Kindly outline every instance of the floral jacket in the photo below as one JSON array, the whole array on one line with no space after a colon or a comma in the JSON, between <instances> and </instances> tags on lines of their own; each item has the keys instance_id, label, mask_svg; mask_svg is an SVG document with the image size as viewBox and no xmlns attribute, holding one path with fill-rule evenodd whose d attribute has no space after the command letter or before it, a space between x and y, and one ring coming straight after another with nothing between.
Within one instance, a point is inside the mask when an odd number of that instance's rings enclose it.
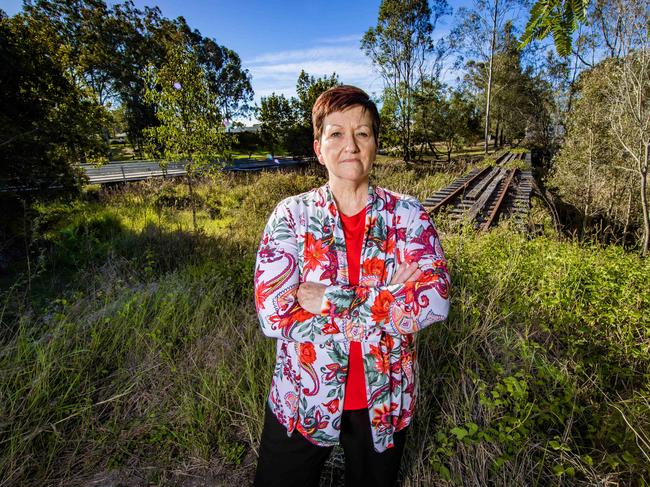
<instances>
[{"instance_id":1,"label":"floral jacket","mask_svg":"<svg viewBox=\"0 0 650 487\"><path fill-rule=\"evenodd\" d=\"M416 351L412 333L447 317L449 280L445 259L436 231L428 214L416 199L370 185L367 199L365 231L358 286L349 286L345 241L341 222L329 186L325 186L284 200L276 207L267 224L258 251L255 272L255 302L262 330L269 337L277 338L277 357L273 375L269 404L279 422L286 427L289 435L296 429L312 443L322 446L338 444L346 381L350 340L361 341L366 383L366 390L375 449L380 452L392 446L393 433L410 424L416 397ZM299 306L296 294L299 284L306 281L327 284L320 315L314 315ZM388 286L401 261L416 261L423 272L418 281Z\"/></svg>"}]
</instances>

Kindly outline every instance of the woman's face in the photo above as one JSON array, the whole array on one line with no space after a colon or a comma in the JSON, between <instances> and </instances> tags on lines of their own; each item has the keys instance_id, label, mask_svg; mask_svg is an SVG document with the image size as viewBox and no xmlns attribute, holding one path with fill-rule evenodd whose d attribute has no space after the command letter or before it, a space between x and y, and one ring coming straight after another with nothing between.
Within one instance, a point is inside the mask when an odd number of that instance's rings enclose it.
<instances>
[{"instance_id":1,"label":"woman's face","mask_svg":"<svg viewBox=\"0 0 650 487\"><path fill-rule=\"evenodd\" d=\"M361 183L368 180L370 171L376 156L376 145L372 125L372 118L369 112L361 106L353 106L345 110L334 112L326 116L323 121L323 127L320 140L314 140L314 150L320 163L327 167L330 181L337 180Z\"/></svg>"}]
</instances>

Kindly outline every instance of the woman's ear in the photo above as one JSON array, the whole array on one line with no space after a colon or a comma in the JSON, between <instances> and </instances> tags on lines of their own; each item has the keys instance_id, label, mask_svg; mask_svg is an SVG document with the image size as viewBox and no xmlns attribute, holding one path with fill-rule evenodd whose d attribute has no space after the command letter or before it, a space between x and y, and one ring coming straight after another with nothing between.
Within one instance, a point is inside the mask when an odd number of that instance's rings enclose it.
<instances>
[{"instance_id":1,"label":"woman's ear","mask_svg":"<svg viewBox=\"0 0 650 487\"><path fill-rule=\"evenodd\" d=\"M324 165L324 163L322 159L322 154L320 148L320 141L316 138L313 142L313 148L317 158L320 164Z\"/></svg>"}]
</instances>

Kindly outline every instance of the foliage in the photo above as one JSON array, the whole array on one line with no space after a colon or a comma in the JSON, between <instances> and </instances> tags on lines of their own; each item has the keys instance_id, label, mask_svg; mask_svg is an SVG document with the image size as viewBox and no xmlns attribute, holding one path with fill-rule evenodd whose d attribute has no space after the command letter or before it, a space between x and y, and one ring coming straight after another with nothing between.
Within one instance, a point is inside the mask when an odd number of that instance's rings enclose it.
<instances>
[{"instance_id":1,"label":"foliage","mask_svg":"<svg viewBox=\"0 0 650 487\"><path fill-rule=\"evenodd\" d=\"M313 150L314 130L311 117L313 105L318 97L328 89L340 85L338 77L335 73L328 77L318 78L311 76L302 69L296 84L296 89L297 97L291 100L292 108L294 112L294 126L290 128L286 141L286 149L293 155L297 155L304 156L313 155Z\"/></svg>"},{"instance_id":2,"label":"foliage","mask_svg":"<svg viewBox=\"0 0 650 487\"><path fill-rule=\"evenodd\" d=\"M341 84L335 72L330 77L315 78L302 69L296 84L297 97L287 98L283 95L273 94L267 97L263 97L258 112L258 117L261 123L261 136L266 147L270 149L273 156L280 150L284 150L294 156L308 156L313 155L313 128L311 116L313 106L316 100L325 90Z\"/></svg>"},{"instance_id":3,"label":"foliage","mask_svg":"<svg viewBox=\"0 0 650 487\"><path fill-rule=\"evenodd\" d=\"M167 161L187 161L187 169L189 173L216 161L217 157L222 157L227 149L227 139L224 133L221 115L216 108L216 98L190 44L182 36L167 44L167 54L164 64L158 69L151 67L148 73L148 86L145 92L145 100L153 105L160 125L147 129L146 133L150 136L154 147L154 155L162 155Z\"/></svg>"},{"instance_id":4,"label":"foliage","mask_svg":"<svg viewBox=\"0 0 650 487\"><path fill-rule=\"evenodd\" d=\"M251 157L253 153L257 151L262 147L263 141L259 132L244 131L233 134L235 140L233 142L233 150L248 154L249 158Z\"/></svg>"},{"instance_id":5,"label":"foliage","mask_svg":"<svg viewBox=\"0 0 650 487\"><path fill-rule=\"evenodd\" d=\"M393 154L397 152L400 142L400 134L397 117L397 101L390 88L384 88L383 94L381 100L380 116L381 124L379 142L379 148L386 152Z\"/></svg>"},{"instance_id":6,"label":"foliage","mask_svg":"<svg viewBox=\"0 0 650 487\"><path fill-rule=\"evenodd\" d=\"M403 160L410 160L412 152L411 139L412 118L414 109L413 94L422 80L426 57L433 49L431 36L438 19L442 16L450 13L446 0L434 0L433 5L433 13L427 1L402 2L395 0L383 0L380 6L377 25L369 29L362 38L361 47L382 77L396 106L396 118Z\"/></svg>"},{"instance_id":7,"label":"foliage","mask_svg":"<svg viewBox=\"0 0 650 487\"><path fill-rule=\"evenodd\" d=\"M615 60L609 60L582 74L579 83L576 102L567 122L567 133L564 144L554 160L554 168L549 179L549 186L559 195L562 200L576 208L576 221L567 220L567 224L579 229L581 235L586 236L593 232L595 224L609 226L609 232L600 237L621 239L624 243L632 241L635 229L643 226L640 185L629 168L633 167L612 130L613 111L617 110L617 103L613 103L611 97L618 96L615 88L619 71ZM634 130L630 127L625 137L631 136Z\"/></svg>"},{"instance_id":8,"label":"foliage","mask_svg":"<svg viewBox=\"0 0 650 487\"><path fill-rule=\"evenodd\" d=\"M493 89L495 70L495 57L499 51L503 50L504 39L499 38L502 32L506 34L504 37L507 42L512 25L513 12L521 0L475 0L472 8L461 7L458 12L459 21L450 34L452 45L473 58L466 64L481 66L482 84L479 88L483 95L485 109L484 114L484 151L487 155L491 125ZM462 55L456 63L460 63L463 59Z\"/></svg>"},{"instance_id":9,"label":"foliage","mask_svg":"<svg viewBox=\"0 0 650 487\"><path fill-rule=\"evenodd\" d=\"M45 26L57 34L61 42L56 48L57 56L77 87L92 95L105 108L123 107L130 141L138 153L142 154L144 147L143 130L157 125L154 109L145 99L146 81L142 74L148 66L161 67L166 55L165 45L178 35L183 35L187 38L206 77L222 117L226 119L248 114L253 94L248 71L242 68L240 59L235 52L202 35L199 31L191 29L182 17L172 20L165 18L158 7L137 9L132 2L117 3L109 7L104 0L36 0L25 5L25 15L31 24ZM108 140L108 127L105 123L101 128Z\"/></svg>"},{"instance_id":10,"label":"foliage","mask_svg":"<svg viewBox=\"0 0 650 487\"><path fill-rule=\"evenodd\" d=\"M629 171L640 181L640 199L643 230L643 241L641 245L642 253L646 256L650 251L650 215L647 188L650 165L650 42L644 45L624 58L616 65L614 75L610 81L610 88L608 92L608 99L610 111L608 119L612 135L618 143L618 147L623 149L625 155L623 160L629 160L628 164L623 165L621 169Z\"/></svg>"},{"instance_id":11,"label":"foliage","mask_svg":"<svg viewBox=\"0 0 650 487\"><path fill-rule=\"evenodd\" d=\"M522 53L517 49L514 28L510 22L506 22L504 29L499 38L498 47L492 58L491 101L490 132L494 134L494 148L500 147L509 142L527 140L527 144L546 147L550 144L551 128L551 113L555 108L548 83L539 75L535 76L531 68L524 68L522 64ZM482 92L487 84L488 69L486 62L472 61L467 62L467 72L464 80L478 92Z\"/></svg>"},{"instance_id":12,"label":"foliage","mask_svg":"<svg viewBox=\"0 0 650 487\"><path fill-rule=\"evenodd\" d=\"M541 40L551 34L557 51L560 56L568 56L572 51L572 36L580 23L585 21L588 7L590 0L537 0L531 9L529 19L521 39L521 47L523 48L535 39Z\"/></svg>"},{"instance_id":13,"label":"foliage","mask_svg":"<svg viewBox=\"0 0 650 487\"><path fill-rule=\"evenodd\" d=\"M283 94L277 95L273 92L270 96L261 98L260 107L258 115L261 125L261 137L265 144L270 150L273 158L278 151L286 143L289 136L289 130L295 123L295 116L291 108L290 102Z\"/></svg>"},{"instance_id":14,"label":"foliage","mask_svg":"<svg viewBox=\"0 0 650 487\"><path fill-rule=\"evenodd\" d=\"M154 155L162 155L166 161L181 161L185 163L190 191L194 229L197 229L195 198L193 194L193 177L197 171L205 172L214 168L220 159L225 160L225 154L229 147L230 139L225 135L221 115L217 109L217 101L205 73L199 64L195 53L185 37L182 35L175 38L166 46L167 52L165 63L158 69L150 68L147 75L149 83L145 95L145 100L155 106L157 119L161 124L144 131L150 138Z\"/></svg>"},{"instance_id":15,"label":"foliage","mask_svg":"<svg viewBox=\"0 0 650 487\"><path fill-rule=\"evenodd\" d=\"M447 162L451 162L451 152L461 148L477 136L479 132L479 122L478 115L473 102L467 94L458 90L451 90L438 83L430 81L425 81L415 95L414 141L423 147L428 147L430 152L437 155L436 141L443 143L446 151Z\"/></svg>"},{"instance_id":16,"label":"foliage","mask_svg":"<svg viewBox=\"0 0 650 487\"><path fill-rule=\"evenodd\" d=\"M8 17L0 16L0 60L2 72L0 79L0 147L0 177L3 186L21 190L27 189L40 191L40 196L44 197L55 192L70 191L76 188L79 177L71 163L85 162L102 156L103 147L97 137L99 124L103 123L105 112L74 83L69 74L53 53L53 49L60 41L57 35L45 26L36 26L22 16Z\"/></svg>"},{"instance_id":17,"label":"foliage","mask_svg":"<svg viewBox=\"0 0 650 487\"><path fill-rule=\"evenodd\" d=\"M0 345L0 415L5 418L0 453L0 475L10 483L77 484L104 477L107 471L126 486L144 481L168 485L181 482L189 474L220 485L247 484L251 477L274 356L274 344L260 333L252 301L252 272L256 250L265 221L278 200L324 183L326 175L318 167L301 172L219 175L196 184L204 233L188 233L187 187L170 181L143 183L97 193L93 201L79 200L73 205L47 204L39 205L41 269L27 298L19 281L6 289ZM530 238L503 226L486 234L450 233L443 220L436 218L452 274L453 290L450 319L419 334L420 393L404 459L404 484L542 485L618 483L628 485L650 476L647 446L650 368L648 342L650 295L648 261L617 246L580 245L544 237ZM371 176L376 183L422 199L454 178L420 166L405 171L402 163L377 163ZM210 208L220 208L216 220L209 217Z\"/></svg>"}]
</instances>

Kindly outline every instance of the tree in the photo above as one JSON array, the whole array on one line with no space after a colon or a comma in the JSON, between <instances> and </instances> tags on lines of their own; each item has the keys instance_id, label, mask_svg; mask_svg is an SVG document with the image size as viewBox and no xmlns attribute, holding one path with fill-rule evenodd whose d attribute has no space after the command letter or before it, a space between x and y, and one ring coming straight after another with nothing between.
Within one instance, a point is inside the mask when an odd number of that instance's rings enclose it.
<instances>
[{"instance_id":1,"label":"tree","mask_svg":"<svg viewBox=\"0 0 650 487\"><path fill-rule=\"evenodd\" d=\"M130 141L138 154L144 150L143 130L158 125L153 106L144 101L145 81L142 74L148 66L161 67L166 55L164 45L179 34L186 37L208 81L209 87L215 94L222 117L227 119L248 114L253 95L248 71L242 68L238 54L191 29L182 17L174 20L166 19L158 8L138 9L129 1L108 7L104 0L36 0L27 3L25 8L28 15L38 25L46 25L55 30L61 40L58 54L75 83L89 94L93 94L102 106L110 108L120 105L124 107Z\"/></svg>"},{"instance_id":2,"label":"tree","mask_svg":"<svg viewBox=\"0 0 650 487\"><path fill-rule=\"evenodd\" d=\"M259 151L262 144L262 140L258 132L245 131L241 131L236 134L236 138L233 147L236 150L248 154L249 158L252 157L252 153Z\"/></svg>"},{"instance_id":3,"label":"tree","mask_svg":"<svg viewBox=\"0 0 650 487\"><path fill-rule=\"evenodd\" d=\"M458 90L452 90L447 97L442 100L440 114L440 123L439 128L440 140L444 143L447 154L447 162L451 162L451 155L452 151L462 148L465 144L479 133L480 123L479 118L471 99L466 94Z\"/></svg>"},{"instance_id":4,"label":"tree","mask_svg":"<svg viewBox=\"0 0 650 487\"><path fill-rule=\"evenodd\" d=\"M433 49L431 36L438 19L449 12L446 0L433 0L433 13L426 0L383 0L380 6L377 25L369 29L362 38L361 47L377 69L384 80L386 88L390 89L396 103L396 112L401 137L402 155L405 160L411 160L411 135L413 111L413 95L425 74L426 66L426 57Z\"/></svg>"},{"instance_id":5,"label":"tree","mask_svg":"<svg viewBox=\"0 0 650 487\"><path fill-rule=\"evenodd\" d=\"M444 144L447 161L451 163L451 153L478 134L479 120L474 104L468 95L459 90L450 90L441 84L430 82L423 83L421 90L416 95L416 105L414 129L415 140L423 146L428 147L431 153L438 155L438 150L435 145L436 141Z\"/></svg>"},{"instance_id":6,"label":"tree","mask_svg":"<svg viewBox=\"0 0 650 487\"><path fill-rule=\"evenodd\" d=\"M438 157L438 151L435 145L436 141L440 140L440 129L442 110L442 102L444 101L443 84L434 79L424 79L420 84L419 88L414 94L414 107L413 140L415 145L420 148L420 156L424 153L425 148L428 148L430 153Z\"/></svg>"},{"instance_id":7,"label":"tree","mask_svg":"<svg viewBox=\"0 0 650 487\"><path fill-rule=\"evenodd\" d=\"M382 101L380 113L381 127L379 141L379 147L385 151L390 153L394 153L401 143L398 116L396 95L393 94L390 88L385 87L383 93L381 101Z\"/></svg>"},{"instance_id":8,"label":"tree","mask_svg":"<svg viewBox=\"0 0 650 487\"><path fill-rule=\"evenodd\" d=\"M297 80L296 89L297 97L291 99L291 104L293 112L294 125L290 128L285 140L286 149L293 155L305 156L313 153L313 126L311 116L313 106L316 100L322 93L331 88L340 85L338 77L335 73L328 77L317 78L302 70Z\"/></svg>"},{"instance_id":9,"label":"tree","mask_svg":"<svg viewBox=\"0 0 650 487\"><path fill-rule=\"evenodd\" d=\"M270 96L261 98L260 108L258 115L261 125L261 135L262 139L271 152L272 157L275 157L276 152L285 144L288 132L295 122L294 114L289 101L284 95L272 93Z\"/></svg>"},{"instance_id":10,"label":"tree","mask_svg":"<svg viewBox=\"0 0 650 487\"><path fill-rule=\"evenodd\" d=\"M514 8L519 0L474 0L474 9L459 8L460 23L452 30L452 45L465 51L484 71L484 84L483 88L485 105L484 118L484 150L487 154L489 141L494 67L494 57L501 47L499 43L499 33L504 32L506 23L511 22L510 17Z\"/></svg>"},{"instance_id":11,"label":"tree","mask_svg":"<svg viewBox=\"0 0 650 487\"><path fill-rule=\"evenodd\" d=\"M222 158L227 150L229 141L224 132L221 115L218 110L216 96L210 88L208 79L198 62L197 56L188 40L182 34L166 45L167 55L164 64L159 68L150 67L148 74L148 82L144 100L156 107L156 116L160 124L145 131L152 143L154 154L160 154L168 161L185 161L192 206L193 226L196 231L196 207L193 191L193 179L197 170L206 168L218 158Z\"/></svg>"},{"instance_id":12,"label":"tree","mask_svg":"<svg viewBox=\"0 0 650 487\"><path fill-rule=\"evenodd\" d=\"M647 187L648 179L650 144L650 46L646 46L633 52L614 66L614 71L609 83L608 98L610 111L609 118L612 133L619 146L624 150L624 163L620 168L633 174L638 178L640 189L641 216L643 227L642 255L647 255L650 249L650 218Z\"/></svg>"},{"instance_id":13,"label":"tree","mask_svg":"<svg viewBox=\"0 0 650 487\"><path fill-rule=\"evenodd\" d=\"M631 228L641 223L641 209L633 197L639 190L629 158L621 149L612 128L612 108L611 97L616 85L616 60L607 60L580 75L576 88L576 100L567 120L567 131L563 145L553 160L548 187L559 195L562 201L576 208L579 221L575 222L582 236L587 237L595 222L603 221L620 237L625 241Z\"/></svg>"},{"instance_id":14,"label":"tree","mask_svg":"<svg viewBox=\"0 0 650 487\"><path fill-rule=\"evenodd\" d=\"M192 31L182 17L176 20L177 27L190 41L196 54L198 62L204 71L208 80L209 87L216 95L220 112L224 119L231 120L236 117L248 115L252 109L253 91L251 85L251 78L248 70L242 68L240 59L237 53L219 44L213 39L205 37L197 30Z\"/></svg>"},{"instance_id":15,"label":"tree","mask_svg":"<svg viewBox=\"0 0 650 487\"><path fill-rule=\"evenodd\" d=\"M5 185L40 189L43 197L47 189L72 190L76 187L78 180L72 163L84 162L100 155L102 148L98 138L98 127L105 123L106 112L92 99L86 98L79 87L74 84L56 54L56 48L61 43L55 31L44 29L36 29L26 16L20 15L9 18L0 13L0 118L1 178Z\"/></svg>"}]
</instances>

